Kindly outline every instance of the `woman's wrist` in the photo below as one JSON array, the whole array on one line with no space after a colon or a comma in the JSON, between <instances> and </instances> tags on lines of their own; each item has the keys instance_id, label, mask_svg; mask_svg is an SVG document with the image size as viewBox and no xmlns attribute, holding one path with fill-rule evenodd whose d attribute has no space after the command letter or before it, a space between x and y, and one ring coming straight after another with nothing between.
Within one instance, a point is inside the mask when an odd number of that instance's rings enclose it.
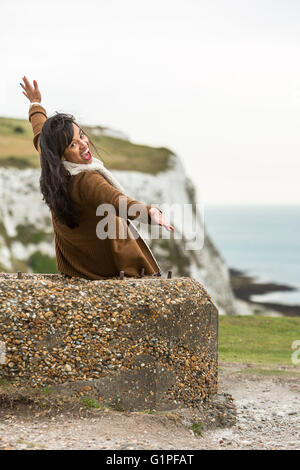
<instances>
[{"instance_id":1,"label":"woman's wrist","mask_svg":"<svg viewBox=\"0 0 300 470\"><path fill-rule=\"evenodd\" d=\"M162 212L159 208L155 206L151 206L151 208L149 210L149 214L151 214L155 212L157 209L161 214Z\"/></svg>"}]
</instances>

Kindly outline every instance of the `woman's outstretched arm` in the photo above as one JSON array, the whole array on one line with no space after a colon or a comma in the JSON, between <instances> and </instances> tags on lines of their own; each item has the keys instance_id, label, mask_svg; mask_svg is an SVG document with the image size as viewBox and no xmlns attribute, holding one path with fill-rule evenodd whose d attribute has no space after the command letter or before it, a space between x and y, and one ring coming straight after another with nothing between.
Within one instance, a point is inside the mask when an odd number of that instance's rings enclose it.
<instances>
[{"instance_id":1,"label":"woman's outstretched arm","mask_svg":"<svg viewBox=\"0 0 300 470\"><path fill-rule=\"evenodd\" d=\"M132 220L136 219L141 213L140 221L144 223L159 225L163 226L169 231L173 231L174 227L168 223L159 209L132 199L125 195L115 188L101 175L96 172L91 172L87 171L80 174L71 184L70 192L72 200L81 207L91 207L95 212L100 204L109 204L113 206L116 212L116 215ZM124 198L124 211L123 216L120 212L120 197ZM135 209L131 215L129 210L132 206Z\"/></svg>"},{"instance_id":2,"label":"woman's outstretched arm","mask_svg":"<svg viewBox=\"0 0 300 470\"><path fill-rule=\"evenodd\" d=\"M41 153L39 141L40 139L40 135L43 125L47 118L46 110L41 104L41 94L37 82L33 79L33 87L24 75L23 80L24 84L20 82L20 84L23 89L23 94L27 97L30 102L29 116L29 120L32 125L34 137L33 138L33 142L36 149L39 153Z\"/></svg>"}]
</instances>

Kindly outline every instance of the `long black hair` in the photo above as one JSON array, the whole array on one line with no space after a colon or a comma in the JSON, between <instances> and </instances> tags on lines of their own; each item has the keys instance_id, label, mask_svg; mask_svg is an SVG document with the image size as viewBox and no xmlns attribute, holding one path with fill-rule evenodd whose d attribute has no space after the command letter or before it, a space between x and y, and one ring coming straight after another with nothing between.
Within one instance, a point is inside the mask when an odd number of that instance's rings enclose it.
<instances>
[{"instance_id":1,"label":"long black hair","mask_svg":"<svg viewBox=\"0 0 300 470\"><path fill-rule=\"evenodd\" d=\"M69 187L71 176L64 166L62 162L61 158L66 148L72 141L74 133L73 123L81 130L83 129L76 123L74 116L63 113L56 113L55 115L47 119L43 125L40 136L41 158L41 168L40 187L44 200L49 207L55 219L71 228L79 227L80 219L80 214L79 210L69 196ZM94 148L94 144L90 141Z\"/></svg>"}]
</instances>

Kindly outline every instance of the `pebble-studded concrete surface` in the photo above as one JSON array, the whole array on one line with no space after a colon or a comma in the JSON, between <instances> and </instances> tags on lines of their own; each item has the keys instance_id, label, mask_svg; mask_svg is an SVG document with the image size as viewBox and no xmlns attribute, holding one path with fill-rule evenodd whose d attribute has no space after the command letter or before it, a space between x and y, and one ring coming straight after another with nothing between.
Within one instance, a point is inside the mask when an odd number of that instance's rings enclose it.
<instances>
[{"instance_id":1,"label":"pebble-studded concrete surface","mask_svg":"<svg viewBox=\"0 0 300 470\"><path fill-rule=\"evenodd\" d=\"M138 279L129 278L94 281L57 275L45 275L23 274L23 279L18 279L16 274L2 273L0 277L0 340L5 346L5 363L0 366L0 378L16 385L26 385L37 388L54 385L59 390L76 395L94 396L99 400L118 400L125 409L164 408L176 404L195 405L209 395L217 392L217 342L218 312L210 297L200 283L191 278L180 278L168 279L145 277Z\"/></svg>"}]
</instances>

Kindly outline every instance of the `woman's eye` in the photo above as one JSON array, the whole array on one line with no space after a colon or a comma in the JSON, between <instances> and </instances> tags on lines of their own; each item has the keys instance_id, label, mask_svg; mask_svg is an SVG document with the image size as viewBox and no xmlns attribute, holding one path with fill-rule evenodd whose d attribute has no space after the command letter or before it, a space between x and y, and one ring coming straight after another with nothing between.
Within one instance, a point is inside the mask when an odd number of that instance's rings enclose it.
<instances>
[{"instance_id":1,"label":"woman's eye","mask_svg":"<svg viewBox=\"0 0 300 470\"><path fill-rule=\"evenodd\" d=\"M85 135L83 132L80 136L80 138L83 138ZM72 148L75 144L76 146L76 143L72 143L71 146Z\"/></svg>"}]
</instances>

